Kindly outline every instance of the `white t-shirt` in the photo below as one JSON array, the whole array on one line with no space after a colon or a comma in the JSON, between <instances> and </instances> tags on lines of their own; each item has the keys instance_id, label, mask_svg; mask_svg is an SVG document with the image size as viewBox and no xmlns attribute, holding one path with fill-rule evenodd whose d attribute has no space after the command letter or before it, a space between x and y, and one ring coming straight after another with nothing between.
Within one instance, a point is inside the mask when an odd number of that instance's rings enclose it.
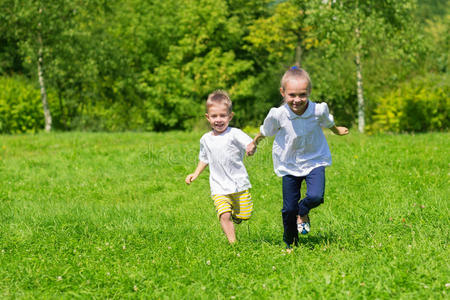
<instances>
[{"instance_id":1,"label":"white t-shirt","mask_svg":"<svg viewBox=\"0 0 450 300\"><path fill-rule=\"evenodd\" d=\"M243 163L243 158L248 144L252 142L251 138L241 130L236 128L229 127L221 134L216 136L211 132L204 134L200 140L200 147L199 160L205 163L209 164L210 174L210 182L211 194L225 195L240 192L251 188L251 186L246 169Z\"/></svg>"},{"instance_id":2,"label":"white t-shirt","mask_svg":"<svg viewBox=\"0 0 450 300\"><path fill-rule=\"evenodd\" d=\"M308 106L305 112L300 116L294 113L287 104L277 108L272 108L269 112L260 129L262 136L271 136L276 135L273 145L273 153L272 151L274 169L275 173L279 176L291 175L299 177L308 175L315 168L321 166L327 166L331 165L331 154L328 145L321 127L331 128L334 124L333 116L329 114L329 110L326 103L315 103L308 100Z\"/></svg>"}]
</instances>

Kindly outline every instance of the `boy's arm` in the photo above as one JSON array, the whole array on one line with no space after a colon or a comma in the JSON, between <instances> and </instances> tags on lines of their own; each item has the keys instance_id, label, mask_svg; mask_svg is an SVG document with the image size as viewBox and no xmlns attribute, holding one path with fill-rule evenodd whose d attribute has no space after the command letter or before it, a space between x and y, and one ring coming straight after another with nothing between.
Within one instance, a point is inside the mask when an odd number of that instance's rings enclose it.
<instances>
[{"instance_id":1,"label":"boy's arm","mask_svg":"<svg viewBox=\"0 0 450 300\"><path fill-rule=\"evenodd\" d=\"M188 175L185 180L186 184L188 184L188 185L196 179L203 171L208 165L207 163L200 161L199 162L195 171L194 172L194 173Z\"/></svg>"},{"instance_id":2,"label":"boy's arm","mask_svg":"<svg viewBox=\"0 0 450 300\"><path fill-rule=\"evenodd\" d=\"M343 135L345 135L349 133L349 132L348 128L344 127L338 127L334 125L333 126L329 128L334 134L342 136Z\"/></svg>"},{"instance_id":3,"label":"boy's arm","mask_svg":"<svg viewBox=\"0 0 450 300\"><path fill-rule=\"evenodd\" d=\"M248 156L252 156L255 152L258 144L261 140L265 138L266 137L262 135L260 131L256 136L251 143L248 144L246 149L246 153Z\"/></svg>"}]
</instances>

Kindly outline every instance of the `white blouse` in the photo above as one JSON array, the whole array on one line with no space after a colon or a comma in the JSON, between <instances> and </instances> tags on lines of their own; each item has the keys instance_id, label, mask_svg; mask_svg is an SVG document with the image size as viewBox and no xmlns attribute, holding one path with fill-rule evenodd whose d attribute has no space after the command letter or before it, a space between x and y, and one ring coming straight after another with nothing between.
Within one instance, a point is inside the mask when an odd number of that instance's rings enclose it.
<instances>
[{"instance_id":1,"label":"white blouse","mask_svg":"<svg viewBox=\"0 0 450 300\"><path fill-rule=\"evenodd\" d=\"M249 177L243 162L244 157L247 145L251 143L252 139L240 129L228 127L225 132L216 136L211 132L204 134L200 140L200 147L199 160L209 165L210 175L210 182L211 194L225 195L243 191L251 188Z\"/></svg>"},{"instance_id":2,"label":"white blouse","mask_svg":"<svg viewBox=\"0 0 450 300\"><path fill-rule=\"evenodd\" d=\"M331 128L334 124L334 120L332 115L330 115L328 107L326 103L315 103L308 100L308 106L306 110L302 115L298 115L293 112L287 104L277 108L272 108L269 112L260 129L262 136L271 136L276 135L273 145L273 153L272 151L274 169L275 173L279 176L291 175L299 177L308 175L314 168L321 166L327 166L331 165L331 154L328 145L321 127Z\"/></svg>"}]
</instances>

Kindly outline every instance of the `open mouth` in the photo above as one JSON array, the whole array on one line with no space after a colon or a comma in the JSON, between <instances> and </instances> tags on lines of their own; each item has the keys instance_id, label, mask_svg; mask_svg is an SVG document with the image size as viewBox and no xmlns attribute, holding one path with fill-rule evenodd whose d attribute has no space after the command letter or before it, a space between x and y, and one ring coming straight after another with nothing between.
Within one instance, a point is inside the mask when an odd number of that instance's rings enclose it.
<instances>
[{"instance_id":1,"label":"open mouth","mask_svg":"<svg viewBox=\"0 0 450 300\"><path fill-rule=\"evenodd\" d=\"M214 129L219 132L223 131L225 128L225 124L214 124Z\"/></svg>"}]
</instances>

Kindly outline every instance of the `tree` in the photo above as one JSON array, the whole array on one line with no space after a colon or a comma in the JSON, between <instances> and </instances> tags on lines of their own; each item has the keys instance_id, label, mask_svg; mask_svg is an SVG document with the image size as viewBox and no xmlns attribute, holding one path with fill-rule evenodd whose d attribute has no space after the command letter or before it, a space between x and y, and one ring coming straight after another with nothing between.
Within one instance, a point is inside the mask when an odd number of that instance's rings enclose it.
<instances>
[{"instance_id":1,"label":"tree","mask_svg":"<svg viewBox=\"0 0 450 300\"><path fill-rule=\"evenodd\" d=\"M426 24L427 34L422 34L412 22L415 0L356 0L208 0L190 1L174 0L156 1L136 0L124 1L22 0L0 0L0 72L3 77L18 73L32 79L41 89L45 116L51 117L52 128L114 131L121 130L153 130L188 129L198 125L204 110L203 103L208 93L219 88L229 90L238 116L234 120L236 125L258 125L270 106L279 105L281 99L278 92L279 78L288 67L297 64L308 70L313 80L312 100L328 102L336 119L349 127L360 110L358 125L363 129L365 122L370 123L376 102L372 101L394 86L429 69L439 73L448 69L448 53L447 17ZM427 42L421 42L421 35L426 35ZM427 0L430 4L445 0Z\"/></svg>"},{"instance_id":2,"label":"tree","mask_svg":"<svg viewBox=\"0 0 450 300\"><path fill-rule=\"evenodd\" d=\"M61 37L61 32L70 27L65 23L71 16L74 9L70 1L59 0L57 1L45 2L33 0L26 0L18 2L11 0L2 0L2 6L10 13L3 15L7 30L13 41L17 41L16 45L24 60L24 69L36 74L41 93L42 104L45 122L45 130L50 131L52 127L52 119L47 96L47 66L54 57L52 51L57 44L65 42ZM33 69L37 71L32 72Z\"/></svg>"},{"instance_id":3,"label":"tree","mask_svg":"<svg viewBox=\"0 0 450 300\"><path fill-rule=\"evenodd\" d=\"M139 82L139 90L147 99L145 104L147 115L147 130L154 130L184 128L192 128L202 116L204 109L204 101L209 93L220 88L229 91L233 99L235 109L239 110L244 108L248 100L252 95L254 85L253 64L248 55L242 48L242 40L246 33L246 27L241 25L250 22L247 15L243 14L238 5L239 1L204 0L200 1L175 1L178 9L166 10L172 13L177 12L167 22L177 19L177 26L174 32L168 31L171 43L164 58L156 68L148 70L143 70Z\"/></svg>"},{"instance_id":4,"label":"tree","mask_svg":"<svg viewBox=\"0 0 450 300\"><path fill-rule=\"evenodd\" d=\"M45 81L43 71L43 49L44 47L42 39L42 35L41 31L42 29L42 25L41 20L38 20L37 33L38 50L37 65L39 83L40 87L41 97L42 102L45 121L45 131L50 132L52 125L52 119L47 99L47 91L45 85ZM39 11L39 15L42 15L42 9L40 6Z\"/></svg>"},{"instance_id":5,"label":"tree","mask_svg":"<svg viewBox=\"0 0 450 300\"><path fill-rule=\"evenodd\" d=\"M281 76L285 70L294 65L305 67L308 63L306 58L313 49L317 46L318 40L312 37L307 34L311 27L304 22L307 17L306 1L292 0L286 1L275 1L268 8L269 13L258 18L249 27L249 34L244 38L248 44L243 47L251 53L256 73L256 87L254 94L257 99L258 106L253 107L252 113L253 125L258 125L267 112L269 107L280 104L279 84Z\"/></svg>"},{"instance_id":6,"label":"tree","mask_svg":"<svg viewBox=\"0 0 450 300\"><path fill-rule=\"evenodd\" d=\"M341 55L349 51L353 53L355 65L356 83L356 92L358 100L358 128L360 132L364 132L365 122L366 102L364 98L363 81L364 83L363 61L372 54L383 55L387 54L397 58L400 57L406 60L413 59L414 53L406 50L420 44L417 40L409 40L406 33L415 27L411 18L415 2L411 0L392 1L388 0L371 0L365 1L359 0L355 1L351 0L316 0L308 3L310 14L307 20L314 28L310 33L315 37L328 43L320 43L325 47L327 56ZM380 44L385 48L379 49Z\"/></svg>"}]
</instances>

